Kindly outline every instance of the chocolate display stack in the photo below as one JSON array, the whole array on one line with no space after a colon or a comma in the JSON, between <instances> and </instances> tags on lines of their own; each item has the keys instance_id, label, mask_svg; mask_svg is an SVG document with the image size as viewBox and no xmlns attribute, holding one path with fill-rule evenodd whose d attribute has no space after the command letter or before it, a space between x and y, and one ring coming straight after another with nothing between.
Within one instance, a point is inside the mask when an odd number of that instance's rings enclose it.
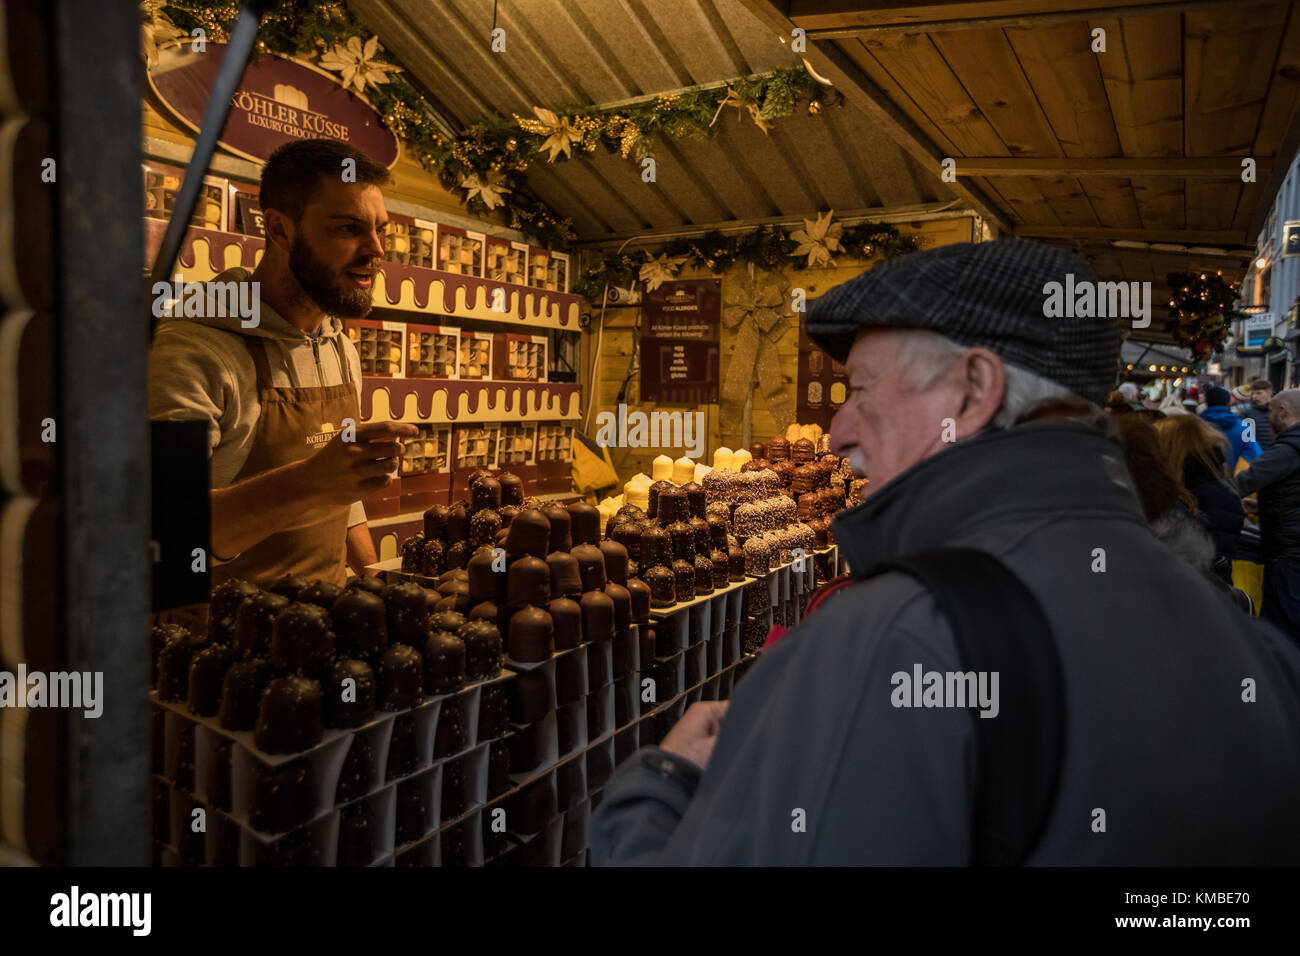
<instances>
[{"instance_id":1,"label":"chocolate display stack","mask_svg":"<svg viewBox=\"0 0 1300 956\"><path fill-rule=\"evenodd\" d=\"M156 859L179 865L375 865L420 860L439 863L442 835L470 818L476 828L494 768L498 787L508 782L504 743L507 689L514 676L503 668L502 636L492 620L468 618L454 607L470 591L466 570L440 573L436 592L409 581L385 585L372 579L355 579L345 590L323 581L279 580L273 593L233 580L213 591L206 633L196 634L174 624L155 627L154 763ZM447 515L431 514L416 541L421 553L445 537L450 510ZM209 834L196 840L184 825L194 808L206 810ZM475 842L467 859L482 862Z\"/></svg>"}]
</instances>

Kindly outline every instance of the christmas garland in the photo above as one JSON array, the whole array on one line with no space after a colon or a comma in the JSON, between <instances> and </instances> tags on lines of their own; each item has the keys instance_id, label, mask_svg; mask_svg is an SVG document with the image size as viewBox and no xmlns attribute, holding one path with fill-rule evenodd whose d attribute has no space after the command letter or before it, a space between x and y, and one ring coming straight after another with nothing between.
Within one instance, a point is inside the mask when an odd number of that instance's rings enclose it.
<instances>
[{"instance_id":1,"label":"christmas garland","mask_svg":"<svg viewBox=\"0 0 1300 956\"><path fill-rule=\"evenodd\" d=\"M262 19L255 53L310 59L341 74L341 82L363 93L380 113L386 126L406 144L409 153L451 190L462 190L468 209L481 213L508 207L511 226L548 248L563 249L576 238L570 220L558 217L542 201L522 191L524 174L534 162L556 162L601 149L640 162L652 157L656 136L707 140L716 135L718 118L730 107L747 116L766 133L772 121L803 109L815 115L827 104L841 105L843 94L820 83L803 67L733 79L720 88L685 90L605 112L586 105L557 113L538 107L533 117L491 115L450 137L442 134L424 97L398 74L401 68L384 58L376 39L339 0L312 5L299 0L278 0ZM210 41L224 42L240 8L234 0L144 0L146 47L155 35L170 39L169 24L186 32L202 27Z\"/></svg>"},{"instance_id":2,"label":"christmas garland","mask_svg":"<svg viewBox=\"0 0 1300 956\"><path fill-rule=\"evenodd\" d=\"M1221 273L1171 273L1166 277L1174 291L1168 304L1177 321L1176 338L1180 345L1190 349L1196 359L1206 358L1220 347L1227 335L1231 323L1244 315L1235 309L1234 303L1238 296L1237 290L1223 280Z\"/></svg>"},{"instance_id":3,"label":"christmas garland","mask_svg":"<svg viewBox=\"0 0 1300 956\"><path fill-rule=\"evenodd\" d=\"M802 256L800 239L792 237L809 231L810 222L805 222L804 228L789 236L773 225L765 225L743 233L724 234L715 230L693 238L676 238L654 251L642 248L627 252L607 252L590 264L578 277L571 289L593 302L599 302L606 288L629 288L639 281L650 290L688 266L721 274L739 261L765 270L784 265L799 270L810 268L810 262ZM860 260L870 259L878 254L886 260L915 251L921 247L917 237L899 232L893 225L863 222L849 227L830 226L838 241L832 250ZM833 260L822 259L820 264L833 265Z\"/></svg>"}]
</instances>

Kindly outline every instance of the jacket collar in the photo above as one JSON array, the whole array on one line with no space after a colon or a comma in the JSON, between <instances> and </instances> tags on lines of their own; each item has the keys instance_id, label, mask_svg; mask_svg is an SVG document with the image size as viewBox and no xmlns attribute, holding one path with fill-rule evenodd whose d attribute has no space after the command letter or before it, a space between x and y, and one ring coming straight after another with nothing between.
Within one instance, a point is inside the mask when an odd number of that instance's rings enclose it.
<instances>
[{"instance_id":1,"label":"jacket collar","mask_svg":"<svg viewBox=\"0 0 1300 956\"><path fill-rule=\"evenodd\" d=\"M973 529L997 521L1032 515L1089 514L1126 518L1145 524L1118 441L1093 428L1075 424L1037 422L1009 429L992 429L956 444L916 464L861 503L833 519L834 538L851 567L859 574L876 564L908 554L951 545Z\"/></svg>"}]
</instances>

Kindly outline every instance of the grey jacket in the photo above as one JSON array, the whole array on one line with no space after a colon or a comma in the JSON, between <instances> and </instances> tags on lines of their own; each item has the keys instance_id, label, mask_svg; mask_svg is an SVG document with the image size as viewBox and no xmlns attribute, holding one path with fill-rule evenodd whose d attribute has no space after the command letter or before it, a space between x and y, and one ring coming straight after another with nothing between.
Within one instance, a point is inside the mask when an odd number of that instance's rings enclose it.
<instances>
[{"instance_id":1,"label":"grey jacket","mask_svg":"<svg viewBox=\"0 0 1300 956\"><path fill-rule=\"evenodd\" d=\"M836 538L853 568L940 546L978 547L1000 558L1036 594L1051 624L1061 659L1066 729L1057 799L1043 837L1027 861L1034 865L1210 865L1300 863L1300 652L1270 626L1241 614L1227 595L1157 541L1145 523L1118 445L1094 431L1062 423L977 435L921 462L835 521ZM960 670L951 634L929 595L908 576L891 573L845 588L765 654L738 686L708 767L695 794L631 756L614 774L592 823L592 859L596 864L799 865L962 865L971 862L969 823L975 754L971 714L958 709L893 707L894 672Z\"/></svg>"}]
</instances>

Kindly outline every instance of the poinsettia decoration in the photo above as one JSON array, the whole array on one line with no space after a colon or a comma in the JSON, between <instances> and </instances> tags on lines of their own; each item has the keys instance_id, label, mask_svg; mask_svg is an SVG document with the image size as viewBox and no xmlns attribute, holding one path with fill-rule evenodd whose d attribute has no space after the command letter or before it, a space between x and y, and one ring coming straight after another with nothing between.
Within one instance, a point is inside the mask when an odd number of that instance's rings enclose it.
<instances>
[{"instance_id":1,"label":"poinsettia decoration","mask_svg":"<svg viewBox=\"0 0 1300 956\"><path fill-rule=\"evenodd\" d=\"M353 36L344 43L336 44L333 49L321 56L319 62L325 69L341 73L341 85L346 89L354 87L357 93L363 93L367 85L378 86L388 81L390 72L401 72L400 67L375 59L380 50L378 36L372 36L363 44L359 37Z\"/></svg>"},{"instance_id":2,"label":"poinsettia decoration","mask_svg":"<svg viewBox=\"0 0 1300 956\"><path fill-rule=\"evenodd\" d=\"M498 175L490 175L486 181L482 180L476 172L461 177L459 184L466 192L466 199L467 203L477 198L481 200L488 210L494 209L498 206L503 204L505 194L511 190Z\"/></svg>"},{"instance_id":3,"label":"poinsettia decoration","mask_svg":"<svg viewBox=\"0 0 1300 956\"><path fill-rule=\"evenodd\" d=\"M653 291L660 287L664 282L674 279L685 262L687 257L683 256L670 256L666 252L640 266L639 277L647 292Z\"/></svg>"},{"instance_id":4,"label":"poinsettia decoration","mask_svg":"<svg viewBox=\"0 0 1300 956\"><path fill-rule=\"evenodd\" d=\"M191 36L185 31L175 26L162 11L164 4L161 0L145 0L141 5L142 20L141 27L141 50L145 57L147 68L152 68L159 63L158 47L174 40Z\"/></svg>"},{"instance_id":5,"label":"poinsettia decoration","mask_svg":"<svg viewBox=\"0 0 1300 956\"><path fill-rule=\"evenodd\" d=\"M815 220L804 220L804 228L790 232L790 238L800 244L792 254L794 257L807 256L807 267L812 268L822 265L834 266L833 253L841 249L840 239L842 231L842 224L832 222L833 210L823 214L819 214Z\"/></svg>"},{"instance_id":6,"label":"poinsettia decoration","mask_svg":"<svg viewBox=\"0 0 1300 956\"><path fill-rule=\"evenodd\" d=\"M548 152L548 163L553 163L561 154L568 158L572 156L572 148L582 143L584 132L576 127L568 116L559 116L551 110L539 107L534 108L537 119L529 119L515 115L514 117L519 126L526 131L546 137L539 149Z\"/></svg>"}]
</instances>

